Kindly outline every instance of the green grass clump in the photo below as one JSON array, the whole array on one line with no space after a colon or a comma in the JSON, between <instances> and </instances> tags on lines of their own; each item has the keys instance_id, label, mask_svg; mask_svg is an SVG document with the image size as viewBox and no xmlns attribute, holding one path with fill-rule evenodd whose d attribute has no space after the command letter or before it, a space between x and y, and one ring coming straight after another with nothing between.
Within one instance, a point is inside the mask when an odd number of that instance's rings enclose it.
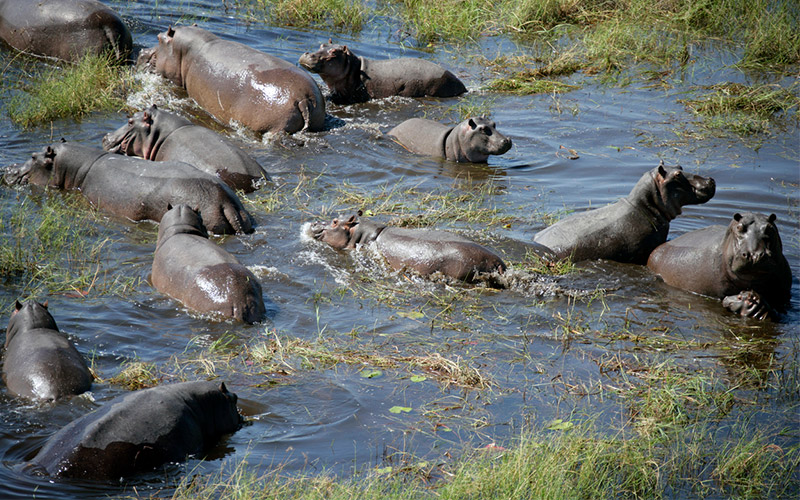
<instances>
[{"instance_id":1,"label":"green grass clump","mask_svg":"<svg viewBox=\"0 0 800 500\"><path fill-rule=\"evenodd\" d=\"M115 111L123 109L125 105L125 96L133 82L129 69L118 66L110 55L93 56L89 55L76 64L63 67L50 67L34 75L32 81L22 84L22 92L12 96L7 105L7 113L15 124L27 128L65 118L79 120L91 112L102 110Z\"/></svg>"},{"instance_id":2,"label":"green grass clump","mask_svg":"<svg viewBox=\"0 0 800 500\"><path fill-rule=\"evenodd\" d=\"M358 32L362 29L370 15L370 11L362 0L317 0L313 1L301 0L237 0L236 4L247 11L250 18L267 20L271 23L297 27L330 27L351 32Z\"/></svg>"},{"instance_id":3,"label":"green grass clump","mask_svg":"<svg viewBox=\"0 0 800 500\"><path fill-rule=\"evenodd\" d=\"M67 194L63 196L50 196L43 199L41 207L37 207L30 198L26 198L12 207L8 218L0 219L0 276L9 277L22 285L27 295L34 296L43 293L73 293L83 296L96 292L120 292L134 285L134 280L125 278L108 281L102 269L106 250L112 241L100 236L94 225L94 212L87 209L81 195ZM84 212L87 216L76 216L76 212Z\"/></svg>"},{"instance_id":4,"label":"green grass clump","mask_svg":"<svg viewBox=\"0 0 800 500\"><path fill-rule=\"evenodd\" d=\"M680 101L691 111L704 118L709 126L716 128L725 128L743 135L755 133L762 133L768 131L770 120L777 115L786 116L796 111L800 105L800 98L796 93L796 85L789 89L774 85L767 84L751 86L734 83L722 83L704 87L705 93L696 99L685 99Z\"/></svg>"}]
</instances>

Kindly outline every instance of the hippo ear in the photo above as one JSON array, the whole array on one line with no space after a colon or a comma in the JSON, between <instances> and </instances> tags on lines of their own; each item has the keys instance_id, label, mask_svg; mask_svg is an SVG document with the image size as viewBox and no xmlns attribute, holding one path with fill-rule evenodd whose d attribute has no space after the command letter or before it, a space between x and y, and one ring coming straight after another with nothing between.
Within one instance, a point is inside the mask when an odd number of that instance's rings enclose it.
<instances>
[{"instance_id":1,"label":"hippo ear","mask_svg":"<svg viewBox=\"0 0 800 500\"><path fill-rule=\"evenodd\" d=\"M667 174L667 172L665 168L664 167L664 163L662 159L660 163L658 166L658 173L660 177L665 178L666 178Z\"/></svg>"},{"instance_id":2,"label":"hippo ear","mask_svg":"<svg viewBox=\"0 0 800 500\"><path fill-rule=\"evenodd\" d=\"M45 309L48 309L49 301L50 300L46 300L44 301L46 302L42 303L42 305Z\"/></svg>"},{"instance_id":3,"label":"hippo ear","mask_svg":"<svg viewBox=\"0 0 800 500\"><path fill-rule=\"evenodd\" d=\"M355 223L356 219L356 215L352 215L348 220L346 224L349 225L351 225Z\"/></svg>"},{"instance_id":4,"label":"hippo ear","mask_svg":"<svg viewBox=\"0 0 800 500\"><path fill-rule=\"evenodd\" d=\"M332 39L332 37L329 37L328 45L329 44L333 44Z\"/></svg>"},{"instance_id":5,"label":"hippo ear","mask_svg":"<svg viewBox=\"0 0 800 500\"><path fill-rule=\"evenodd\" d=\"M175 31L173 27L169 25L166 35L170 38L174 37Z\"/></svg>"},{"instance_id":6,"label":"hippo ear","mask_svg":"<svg viewBox=\"0 0 800 500\"><path fill-rule=\"evenodd\" d=\"M47 146L45 153L45 158L51 160L55 158L56 154L55 150L50 146Z\"/></svg>"},{"instance_id":7,"label":"hippo ear","mask_svg":"<svg viewBox=\"0 0 800 500\"><path fill-rule=\"evenodd\" d=\"M68 141L63 137L61 137L60 141L61 143L65 143Z\"/></svg>"},{"instance_id":8,"label":"hippo ear","mask_svg":"<svg viewBox=\"0 0 800 500\"><path fill-rule=\"evenodd\" d=\"M220 386L219 387L220 391L224 393L228 393L228 390L224 382L221 382Z\"/></svg>"},{"instance_id":9,"label":"hippo ear","mask_svg":"<svg viewBox=\"0 0 800 500\"><path fill-rule=\"evenodd\" d=\"M361 211L360 209L357 211L357 215L358 217L362 217L363 215L362 209Z\"/></svg>"},{"instance_id":10,"label":"hippo ear","mask_svg":"<svg viewBox=\"0 0 800 500\"><path fill-rule=\"evenodd\" d=\"M774 223L776 219L776 216L773 212L768 218L768 222L770 223Z\"/></svg>"},{"instance_id":11,"label":"hippo ear","mask_svg":"<svg viewBox=\"0 0 800 500\"><path fill-rule=\"evenodd\" d=\"M168 202L167 207L167 211L171 210L173 207L174 206L170 203L172 202Z\"/></svg>"},{"instance_id":12,"label":"hippo ear","mask_svg":"<svg viewBox=\"0 0 800 500\"><path fill-rule=\"evenodd\" d=\"M22 305L19 301L18 299L16 300L15 301L15 310L17 311L21 310L23 306Z\"/></svg>"},{"instance_id":13,"label":"hippo ear","mask_svg":"<svg viewBox=\"0 0 800 500\"><path fill-rule=\"evenodd\" d=\"M736 213L733 215L733 219L737 222L740 222L742 218L742 216L740 213Z\"/></svg>"},{"instance_id":14,"label":"hippo ear","mask_svg":"<svg viewBox=\"0 0 800 500\"><path fill-rule=\"evenodd\" d=\"M468 120L468 124L470 128L474 130L477 126L476 122L472 119L474 118L469 118Z\"/></svg>"}]
</instances>

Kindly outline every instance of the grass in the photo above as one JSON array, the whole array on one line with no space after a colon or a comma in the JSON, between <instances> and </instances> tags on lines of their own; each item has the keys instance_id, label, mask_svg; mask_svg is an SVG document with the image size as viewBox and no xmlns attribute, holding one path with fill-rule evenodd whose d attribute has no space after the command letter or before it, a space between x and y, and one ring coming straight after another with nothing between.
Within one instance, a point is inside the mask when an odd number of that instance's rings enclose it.
<instances>
[{"instance_id":1,"label":"grass","mask_svg":"<svg viewBox=\"0 0 800 500\"><path fill-rule=\"evenodd\" d=\"M63 67L49 66L42 70L35 71L30 81L17 83L21 91L14 94L6 104L7 114L15 124L27 128L49 123L56 120L68 118L79 120L94 111L121 111L125 106L125 96L130 91L133 81L130 70L115 63L111 56L87 56L77 63Z\"/></svg>"},{"instance_id":2,"label":"grass","mask_svg":"<svg viewBox=\"0 0 800 500\"><path fill-rule=\"evenodd\" d=\"M21 284L25 295L33 297L50 293L70 294L80 297L101 293L123 293L136 285L136 280L119 276L108 277L103 269L105 252L112 240L100 235L95 225L97 213L90 209L81 195L74 193L65 193L42 197L40 206L30 197L26 197L11 207L9 217L0 219L0 276L5 276Z\"/></svg>"},{"instance_id":3,"label":"grass","mask_svg":"<svg viewBox=\"0 0 800 500\"><path fill-rule=\"evenodd\" d=\"M700 97L680 100L690 111L700 116L709 127L726 129L742 135L768 132L772 120L778 116L785 117L796 116L800 103L797 83L790 88L785 88L771 84L747 85L726 82L702 87Z\"/></svg>"},{"instance_id":4,"label":"grass","mask_svg":"<svg viewBox=\"0 0 800 500\"><path fill-rule=\"evenodd\" d=\"M235 0L235 4L239 10L244 12L246 16L252 19L266 20L271 23L276 24L303 28L314 27L331 27L342 31L357 32L361 30L367 22L371 12L362 0L319 0L315 1L293 0Z\"/></svg>"}]
</instances>

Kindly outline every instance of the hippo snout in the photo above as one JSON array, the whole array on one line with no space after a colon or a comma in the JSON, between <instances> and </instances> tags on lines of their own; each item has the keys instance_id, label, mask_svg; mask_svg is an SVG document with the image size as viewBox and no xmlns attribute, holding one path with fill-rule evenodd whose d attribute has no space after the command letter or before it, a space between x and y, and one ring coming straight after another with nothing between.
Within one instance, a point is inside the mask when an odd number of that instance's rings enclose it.
<instances>
[{"instance_id":1,"label":"hippo snout","mask_svg":"<svg viewBox=\"0 0 800 500\"><path fill-rule=\"evenodd\" d=\"M509 151L512 146L512 141L510 138L503 136L497 149L497 150L496 154L501 155Z\"/></svg>"},{"instance_id":2,"label":"hippo snout","mask_svg":"<svg viewBox=\"0 0 800 500\"><path fill-rule=\"evenodd\" d=\"M27 177L25 173L30 170L25 168L26 165L12 164L5 171L2 175L3 183L10 186L17 185L24 185L27 181Z\"/></svg>"}]
</instances>

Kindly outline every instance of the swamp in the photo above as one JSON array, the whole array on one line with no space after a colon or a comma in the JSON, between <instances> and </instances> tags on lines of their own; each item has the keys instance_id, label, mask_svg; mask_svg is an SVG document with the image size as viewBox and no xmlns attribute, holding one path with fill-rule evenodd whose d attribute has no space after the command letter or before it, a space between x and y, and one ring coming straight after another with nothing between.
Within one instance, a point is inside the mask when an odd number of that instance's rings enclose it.
<instances>
[{"instance_id":1,"label":"swamp","mask_svg":"<svg viewBox=\"0 0 800 500\"><path fill-rule=\"evenodd\" d=\"M0 316L5 326L17 300L47 300L54 319L89 362L95 378L92 392L57 403L35 404L0 390L0 498L796 498L800 493L800 139L800 7L792 0L501 0L490 5L472 0L229 0L115 0L106 2L129 25L136 50L153 46L168 26L193 25L292 62L330 39L369 59L420 57L449 68L469 89L456 98L388 98L350 105L328 104L325 131L257 136L244 128L218 123L175 86L158 76L93 58L73 66L29 57L0 45L0 169L21 163L48 144L64 139L99 147L103 136L124 124L129 114L155 104L223 134L252 155L272 177L256 191L239 196L257 222L253 234L211 237L259 277L268 319L251 326L192 313L149 283L158 225L107 216L75 192L0 185ZM661 161L716 180L716 195L705 204L689 206L671 223L670 238L708 225L727 225L736 212L774 213L793 276L790 305L775 322L742 318L723 309L721 301L669 287L643 266L602 260L573 263L541 261L531 250L533 234L568 214L606 205L626 196L641 175ZM199 378L222 381L237 394L245 425L205 455L116 482L65 481L30 475L20 469L56 430L126 391ZM392 270L370 245L341 253L311 238L308 225L360 212L385 224L450 230L495 250L508 265L504 290ZM479 166L414 155L385 134L404 119L423 117L450 124L484 114L514 143L510 151Z\"/></svg>"}]
</instances>

